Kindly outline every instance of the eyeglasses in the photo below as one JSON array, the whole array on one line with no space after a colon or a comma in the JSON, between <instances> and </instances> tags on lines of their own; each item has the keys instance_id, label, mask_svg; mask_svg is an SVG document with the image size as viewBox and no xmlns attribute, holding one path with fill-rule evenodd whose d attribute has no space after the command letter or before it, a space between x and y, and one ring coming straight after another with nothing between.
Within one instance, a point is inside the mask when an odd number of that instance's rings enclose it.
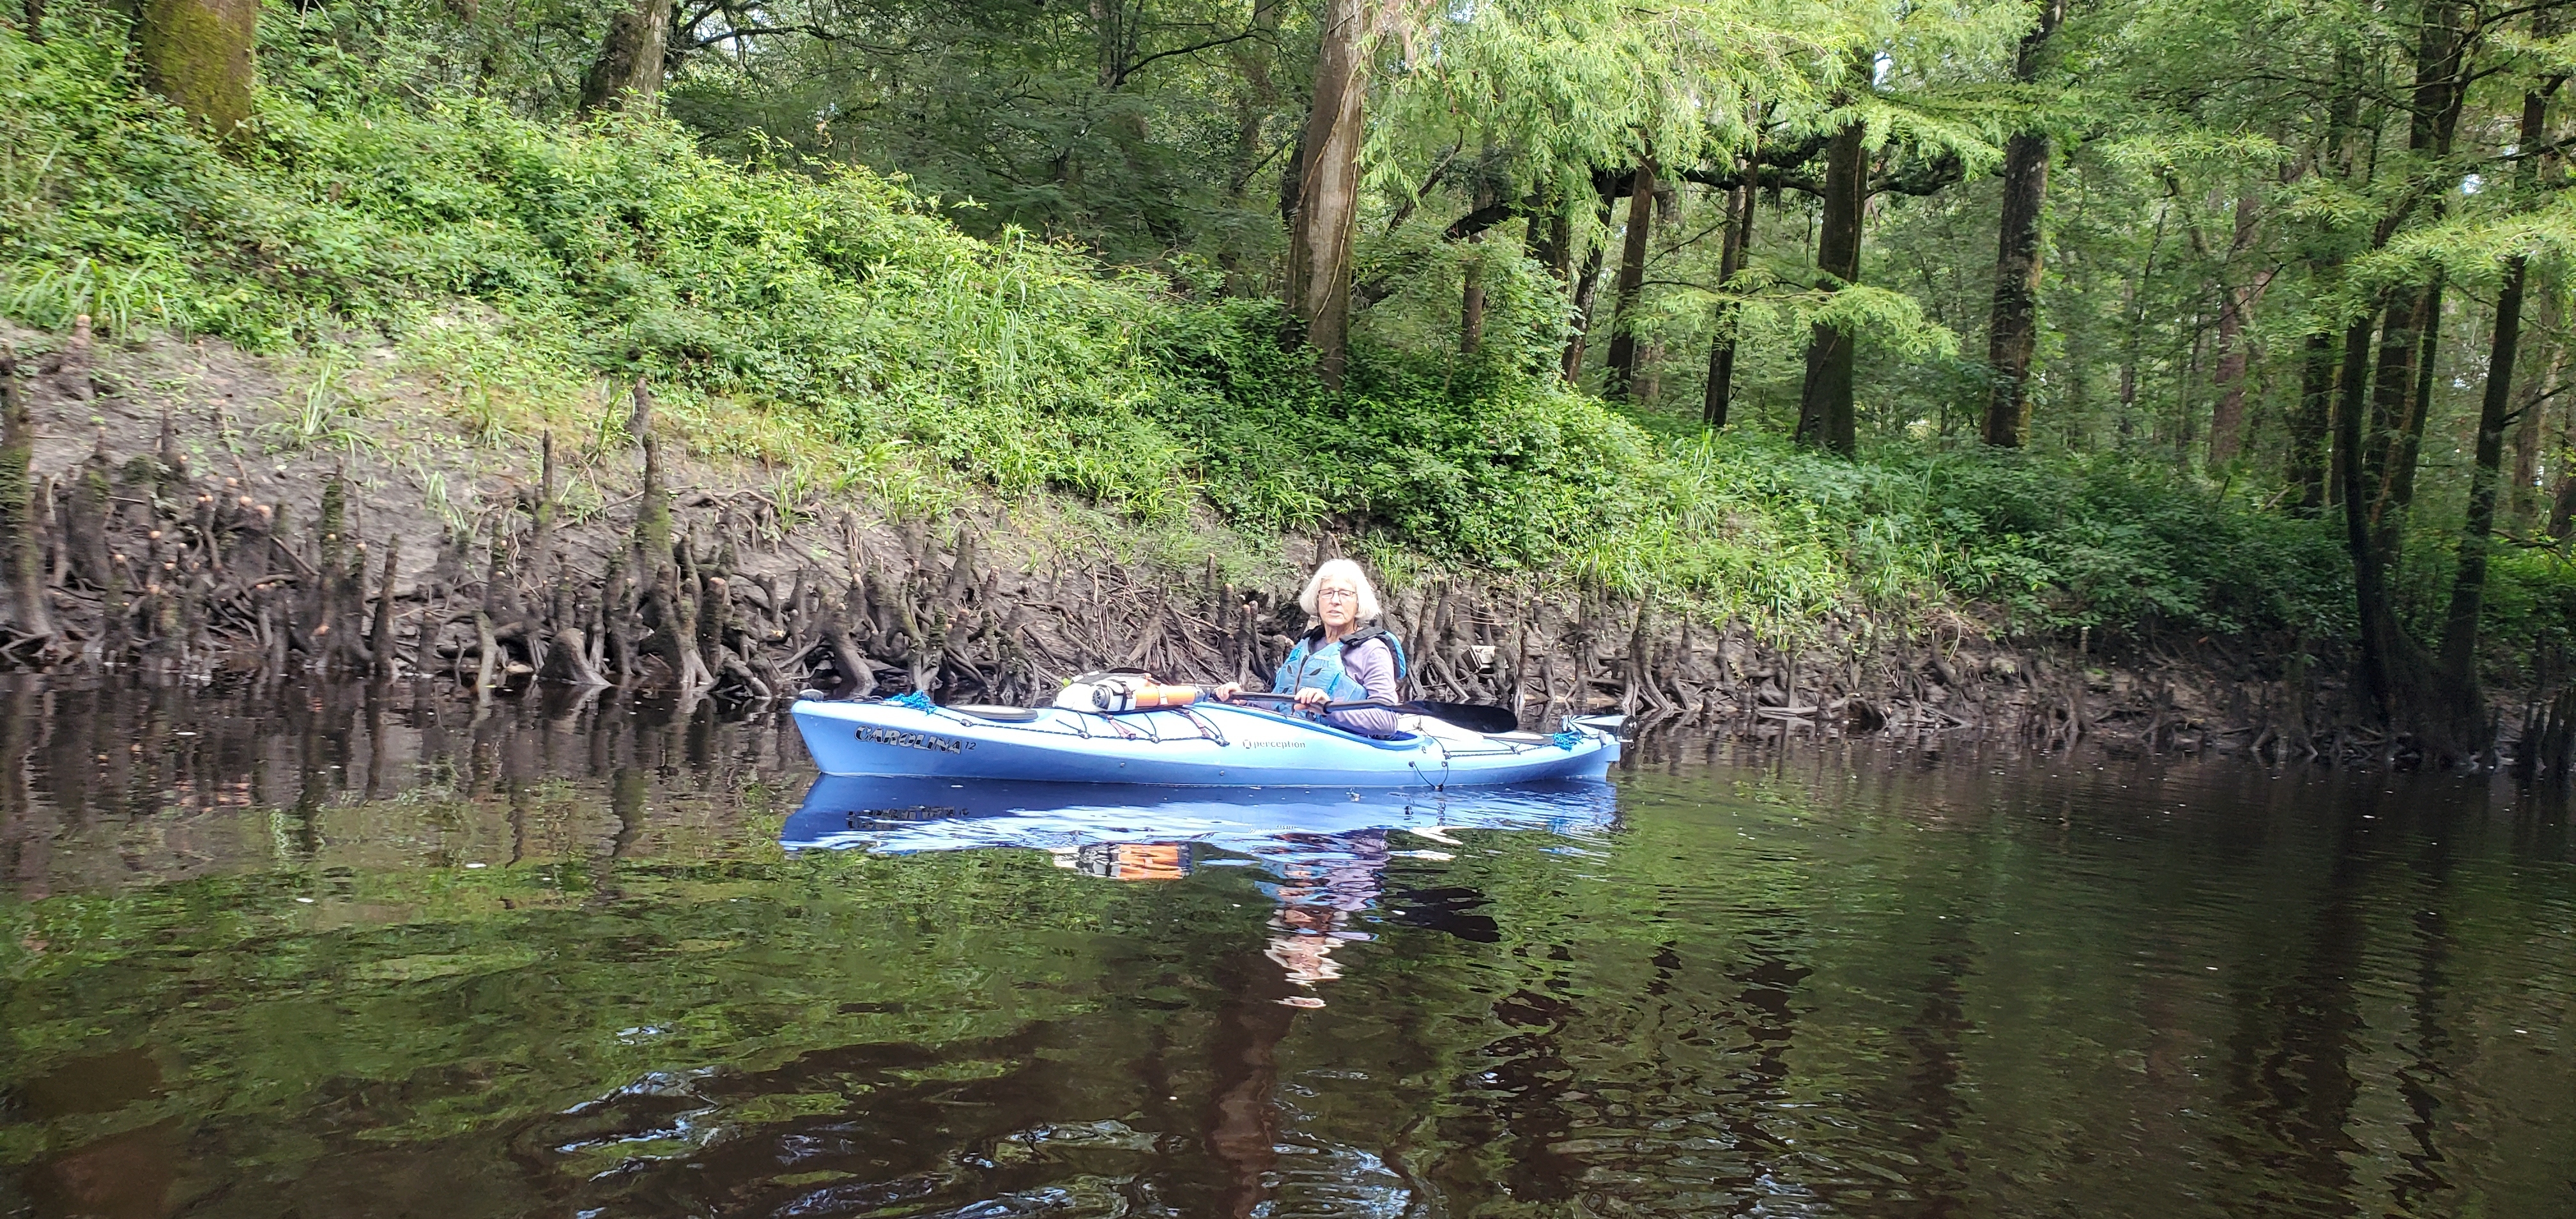
<instances>
[{"instance_id":1,"label":"eyeglasses","mask_svg":"<svg viewBox=\"0 0 2576 1219\"><path fill-rule=\"evenodd\" d=\"M1319 601L1327 599L1340 599L1356 601L1358 596L1356 590L1343 588L1323 588L1316 591L1316 596Z\"/></svg>"}]
</instances>

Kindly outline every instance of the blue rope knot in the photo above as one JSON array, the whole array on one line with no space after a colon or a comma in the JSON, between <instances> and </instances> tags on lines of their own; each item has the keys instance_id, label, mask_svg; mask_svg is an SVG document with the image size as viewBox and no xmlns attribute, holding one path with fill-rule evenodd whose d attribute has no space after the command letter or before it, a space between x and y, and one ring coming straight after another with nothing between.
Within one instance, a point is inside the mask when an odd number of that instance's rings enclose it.
<instances>
[{"instance_id":1,"label":"blue rope knot","mask_svg":"<svg viewBox=\"0 0 2576 1219\"><path fill-rule=\"evenodd\" d=\"M1567 729L1550 734L1549 739L1561 749L1571 751L1582 741L1584 734L1578 730Z\"/></svg>"},{"instance_id":2,"label":"blue rope knot","mask_svg":"<svg viewBox=\"0 0 2576 1219\"><path fill-rule=\"evenodd\" d=\"M888 704L905 707L920 711L927 712L935 710L936 706L925 693L915 691L893 696L883 700Z\"/></svg>"}]
</instances>

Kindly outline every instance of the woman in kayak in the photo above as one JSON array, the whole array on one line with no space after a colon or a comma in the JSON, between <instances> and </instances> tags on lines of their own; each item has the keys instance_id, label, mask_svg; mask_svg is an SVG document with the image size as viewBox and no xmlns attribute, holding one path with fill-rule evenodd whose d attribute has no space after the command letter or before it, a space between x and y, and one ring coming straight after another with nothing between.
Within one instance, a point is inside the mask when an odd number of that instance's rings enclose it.
<instances>
[{"instance_id":1,"label":"woman in kayak","mask_svg":"<svg viewBox=\"0 0 2576 1219\"><path fill-rule=\"evenodd\" d=\"M1375 624L1382 611L1376 593L1359 565L1348 559L1332 559L1319 566L1301 592L1298 604L1319 623L1297 642L1273 679L1273 693L1293 694L1298 711L1346 730L1368 736L1392 736L1398 732L1395 713L1378 707L1325 711L1330 702L1397 701L1405 663L1400 646L1387 631ZM1234 701L1243 689L1230 681L1212 691L1219 700Z\"/></svg>"}]
</instances>

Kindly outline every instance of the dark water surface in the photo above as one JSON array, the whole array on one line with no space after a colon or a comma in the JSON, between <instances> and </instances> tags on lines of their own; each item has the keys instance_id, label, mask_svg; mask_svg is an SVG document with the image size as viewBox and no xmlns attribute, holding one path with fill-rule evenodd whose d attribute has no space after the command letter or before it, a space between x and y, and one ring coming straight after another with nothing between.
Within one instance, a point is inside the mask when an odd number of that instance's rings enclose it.
<instances>
[{"instance_id":1,"label":"dark water surface","mask_svg":"<svg viewBox=\"0 0 2576 1219\"><path fill-rule=\"evenodd\" d=\"M1399 801L1269 792L1251 804L818 791L791 727L633 705L465 704L399 687L222 694L17 686L0 696L0 1216L657 1216L2576 1215L2576 856L2565 811L2480 782L2093 756L2047 759L1836 746L1638 766L1606 786Z\"/></svg>"}]
</instances>

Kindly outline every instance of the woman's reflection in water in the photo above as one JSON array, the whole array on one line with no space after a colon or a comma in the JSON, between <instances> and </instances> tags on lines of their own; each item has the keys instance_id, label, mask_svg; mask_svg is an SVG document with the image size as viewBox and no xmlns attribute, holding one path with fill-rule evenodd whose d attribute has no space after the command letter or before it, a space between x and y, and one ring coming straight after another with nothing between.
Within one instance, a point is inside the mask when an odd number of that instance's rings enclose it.
<instances>
[{"instance_id":1,"label":"woman's reflection in water","mask_svg":"<svg viewBox=\"0 0 2576 1219\"><path fill-rule=\"evenodd\" d=\"M1272 864L1280 880L1260 886L1278 902L1270 920L1271 933L1262 958L1278 972L1255 967L1218 980L1230 997L1220 1014L1212 1049L1215 1088L1208 1146L1227 1171L1222 1213L1232 1219L1249 1219L1269 1199L1276 1185L1280 1109L1273 1098L1278 1079L1277 1048L1292 1027L1296 1011L1326 1006L1314 989L1341 976L1342 968L1330 955L1340 944L1372 938L1348 924L1379 897L1389 853L1384 829L1371 829L1338 834L1285 834L1282 840L1299 848L1295 856Z\"/></svg>"},{"instance_id":2,"label":"woman's reflection in water","mask_svg":"<svg viewBox=\"0 0 2576 1219\"><path fill-rule=\"evenodd\" d=\"M1292 848L1269 859L1278 879L1258 886L1277 903L1270 920L1272 931L1264 955L1284 972L1285 980L1298 988L1271 1001L1290 1007L1321 1008L1325 1000L1312 993L1317 984L1338 979L1343 971L1331 952L1345 942L1372 940L1370 934L1350 929L1352 918L1373 905L1382 892L1383 873L1391 857L1385 830L1376 828L1331 834L1293 833L1278 835L1275 841ZM1052 850L1058 866L1101 877L1133 881L1177 880L1195 870L1195 844L1184 843L1100 843Z\"/></svg>"},{"instance_id":3,"label":"woman's reflection in water","mask_svg":"<svg viewBox=\"0 0 2576 1219\"><path fill-rule=\"evenodd\" d=\"M1326 1006L1315 990L1343 973L1332 952L1345 943L1373 938L1349 925L1379 899L1390 854L1385 829L1370 829L1334 834L1284 834L1276 840L1290 849L1268 857L1277 880L1259 886L1276 901L1264 951L1224 957L1212 970L1224 994L1211 1039L1212 1094L1206 1146L1222 1169L1218 1213L1233 1219L1250 1219L1270 1199L1277 1185L1281 1115L1275 1096L1279 1075L1278 1047L1291 1031L1298 1011ZM1194 848L1184 844L1098 844L1056 851L1058 865L1121 880L1176 880L1194 869Z\"/></svg>"},{"instance_id":4,"label":"woman's reflection in water","mask_svg":"<svg viewBox=\"0 0 2576 1219\"><path fill-rule=\"evenodd\" d=\"M1342 967L1330 955L1343 942L1370 940L1372 936L1347 927L1354 916L1372 905L1381 893L1383 872L1390 857L1384 829L1370 829L1337 834L1283 834L1283 840L1305 848L1306 859L1278 865L1279 882L1260 886L1279 903L1270 922L1274 930L1265 955L1284 970L1287 980L1301 989L1276 1001L1292 1007L1321 1008L1326 1002L1312 992L1318 983L1339 979Z\"/></svg>"}]
</instances>

